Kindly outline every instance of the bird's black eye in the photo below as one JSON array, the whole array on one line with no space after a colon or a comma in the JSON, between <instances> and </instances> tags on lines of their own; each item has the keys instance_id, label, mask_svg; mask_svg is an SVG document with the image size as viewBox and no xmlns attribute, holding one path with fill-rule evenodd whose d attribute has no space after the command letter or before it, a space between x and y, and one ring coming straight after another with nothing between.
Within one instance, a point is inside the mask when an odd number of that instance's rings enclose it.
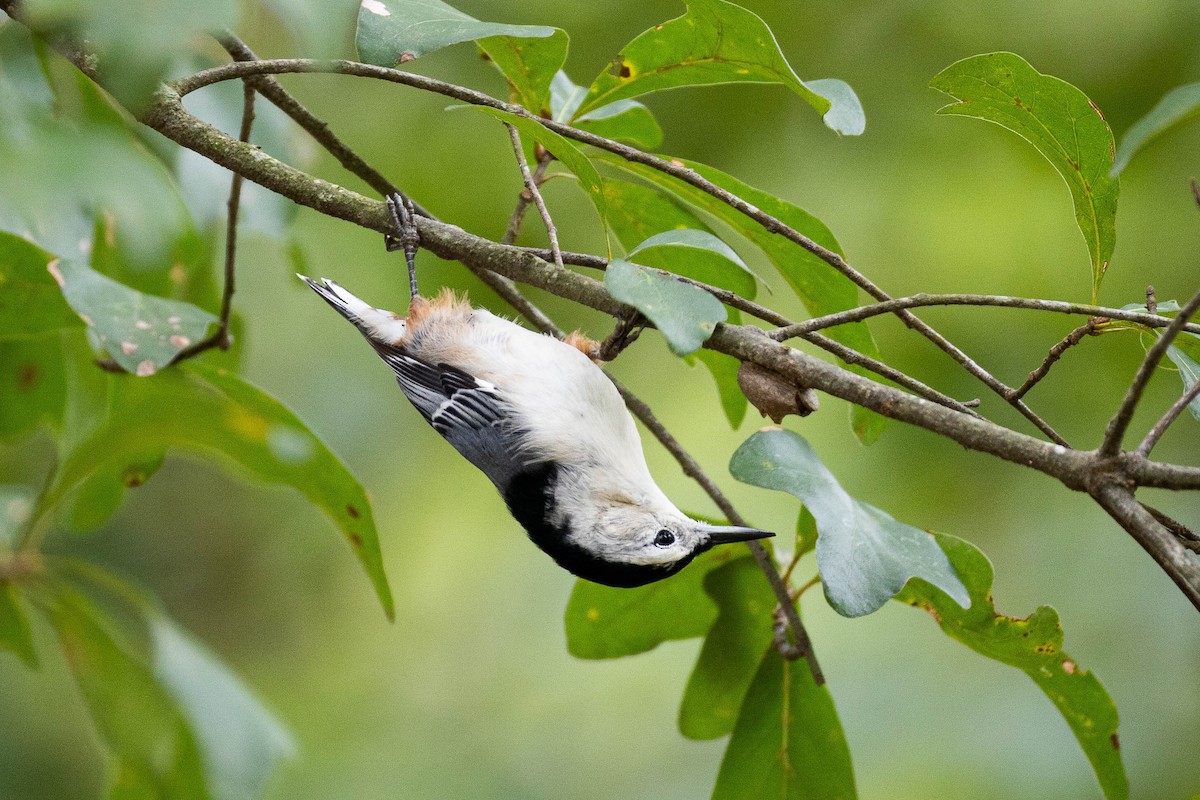
<instances>
[{"instance_id":1,"label":"bird's black eye","mask_svg":"<svg viewBox=\"0 0 1200 800\"><path fill-rule=\"evenodd\" d=\"M676 537L669 531L664 529L659 531L658 532L654 540L654 544L661 547L665 547L674 543Z\"/></svg>"}]
</instances>

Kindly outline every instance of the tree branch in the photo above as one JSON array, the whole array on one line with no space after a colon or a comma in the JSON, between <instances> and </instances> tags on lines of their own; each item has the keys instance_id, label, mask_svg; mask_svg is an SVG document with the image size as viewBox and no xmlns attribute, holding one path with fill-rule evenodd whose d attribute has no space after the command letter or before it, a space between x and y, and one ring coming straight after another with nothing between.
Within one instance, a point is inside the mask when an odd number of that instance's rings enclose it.
<instances>
[{"instance_id":1,"label":"tree branch","mask_svg":"<svg viewBox=\"0 0 1200 800\"><path fill-rule=\"evenodd\" d=\"M705 179L693 170L608 139L532 114L521 106L505 103L480 92L411 73L348 61L320 61L308 59L275 59L251 63L242 62L209 69L171 83L181 96L213 83L254 74L267 74L325 72L375 78L437 93L472 104L495 108L530 119L557 133L613 153L635 163L641 163L685 182L720 200L761 225L769 232L779 233L821 259L879 301L889 301L891 297L837 254L732 193ZM1002 397L1054 442L1064 446L1070 446L1055 430L1020 399L1011 398L1012 388L997 379L939 333L905 308L895 312L906 325L918 331L950 356L966 370Z\"/></svg>"}]
</instances>

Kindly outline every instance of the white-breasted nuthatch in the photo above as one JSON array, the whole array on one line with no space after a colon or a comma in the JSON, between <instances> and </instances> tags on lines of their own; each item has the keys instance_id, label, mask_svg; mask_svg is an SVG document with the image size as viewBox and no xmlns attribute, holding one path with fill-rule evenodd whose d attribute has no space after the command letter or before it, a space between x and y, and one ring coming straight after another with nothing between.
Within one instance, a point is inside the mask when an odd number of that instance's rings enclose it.
<instances>
[{"instance_id":1,"label":"white-breasted nuthatch","mask_svg":"<svg viewBox=\"0 0 1200 800\"><path fill-rule=\"evenodd\" d=\"M704 524L687 517L663 494L649 473L635 424L613 383L591 359L595 344L576 334L564 341L532 331L469 304L446 289L432 301L414 292L407 318L370 306L332 281L301 277L331 306L355 325L396 376L401 390L433 428L492 481L532 541L574 575L609 586L636 587L673 575L714 545L773 536L755 528ZM416 289L410 254L415 248L402 205L389 199L402 235L398 237L410 255L410 281Z\"/></svg>"}]
</instances>

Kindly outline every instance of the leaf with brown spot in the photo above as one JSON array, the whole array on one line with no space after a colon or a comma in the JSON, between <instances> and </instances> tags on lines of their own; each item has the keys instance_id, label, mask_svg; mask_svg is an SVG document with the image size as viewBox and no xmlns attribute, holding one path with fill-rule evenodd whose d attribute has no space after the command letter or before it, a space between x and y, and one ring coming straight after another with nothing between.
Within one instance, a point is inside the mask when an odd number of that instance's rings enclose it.
<instances>
[{"instance_id":1,"label":"leaf with brown spot","mask_svg":"<svg viewBox=\"0 0 1200 800\"><path fill-rule=\"evenodd\" d=\"M182 349L181 341L191 342L203 338L218 321L214 315L189 303L145 294L110 278L79 262L64 259L57 264L62 280L62 293L68 303L85 322L98 342L124 370L142 377L152 375L173 361ZM111 258L113 253L107 248L98 246L93 254L94 259Z\"/></svg>"},{"instance_id":2,"label":"leaf with brown spot","mask_svg":"<svg viewBox=\"0 0 1200 800\"><path fill-rule=\"evenodd\" d=\"M971 594L972 605L965 610L940 590L916 578L895 599L934 613L943 632L984 656L1025 671L1054 704L1072 730L1091 763L1106 799L1121 800L1128 797L1128 785L1120 753L1113 747L1118 721L1116 706L1099 680L1062 651L1063 633L1056 610L1045 605L1024 619L997 614L991 602L993 567L985 555L969 543L950 535L936 534L937 541Z\"/></svg>"},{"instance_id":3,"label":"leaf with brown spot","mask_svg":"<svg viewBox=\"0 0 1200 800\"><path fill-rule=\"evenodd\" d=\"M0 441L11 440L28 432L43 424L58 428L62 422L65 399L65 389L61 343L57 334L16 339L0 340Z\"/></svg>"}]
</instances>

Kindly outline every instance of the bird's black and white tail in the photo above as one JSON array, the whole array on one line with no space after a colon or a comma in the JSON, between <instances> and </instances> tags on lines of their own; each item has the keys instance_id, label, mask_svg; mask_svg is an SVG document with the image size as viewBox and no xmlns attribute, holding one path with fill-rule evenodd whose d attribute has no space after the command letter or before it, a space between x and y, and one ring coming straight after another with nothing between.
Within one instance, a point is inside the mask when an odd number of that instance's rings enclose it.
<instances>
[{"instance_id":1,"label":"bird's black and white tail","mask_svg":"<svg viewBox=\"0 0 1200 800\"><path fill-rule=\"evenodd\" d=\"M318 281L298 274L318 295L362 332L365 337L373 343L395 346L401 344L406 334L406 321L392 312L372 307L336 283L324 278Z\"/></svg>"}]
</instances>

